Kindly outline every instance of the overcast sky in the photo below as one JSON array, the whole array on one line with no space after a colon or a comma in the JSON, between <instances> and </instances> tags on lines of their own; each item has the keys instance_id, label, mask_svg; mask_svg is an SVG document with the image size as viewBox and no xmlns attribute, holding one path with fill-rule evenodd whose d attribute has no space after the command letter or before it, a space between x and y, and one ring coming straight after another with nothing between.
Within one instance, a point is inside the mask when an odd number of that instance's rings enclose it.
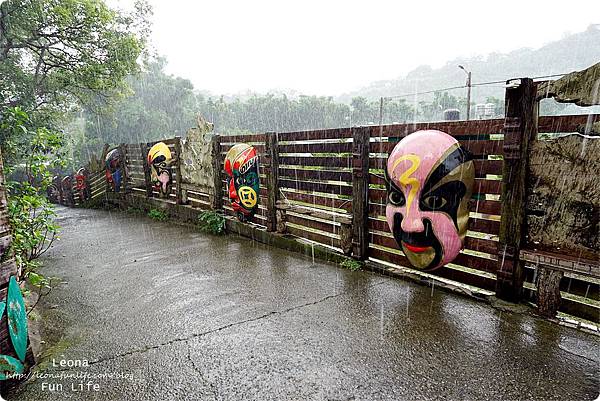
<instances>
[{"instance_id":1,"label":"overcast sky","mask_svg":"<svg viewBox=\"0 0 600 401\"><path fill-rule=\"evenodd\" d=\"M455 57L509 51L524 47L536 48L562 37L567 33L582 32L592 23L600 23L600 0L570 1L499 0L403 1L304 0L298 1L228 0L149 0L154 8L152 40L157 51L168 58L167 72L190 79L197 89L205 89L217 94L232 94L248 90L263 92L274 89L293 89L306 94L336 95L356 89L373 81L396 78L423 64L439 67ZM133 0L110 0L109 4L127 8Z\"/></svg>"}]
</instances>

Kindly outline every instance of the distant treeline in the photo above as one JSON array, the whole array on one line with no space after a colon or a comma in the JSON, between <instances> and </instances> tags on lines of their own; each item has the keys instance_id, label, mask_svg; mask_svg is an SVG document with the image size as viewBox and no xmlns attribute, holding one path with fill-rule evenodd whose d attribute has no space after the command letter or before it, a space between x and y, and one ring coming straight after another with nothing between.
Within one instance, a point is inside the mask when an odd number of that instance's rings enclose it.
<instances>
[{"instance_id":1,"label":"distant treeline","mask_svg":"<svg viewBox=\"0 0 600 401\"><path fill-rule=\"evenodd\" d=\"M224 134L244 132L287 131L341 127L380 123L380 101L354 97L349 104L335 102L332 97L302 96L290 98L285 95L255 95L242 99L227 100L223 97L213 97L196 93L190 81L164 74L165 59L158 59L146 64L144 72L128 79L132 94L120 100L109 108L100 107L100 103L88 107L84 113L86 142L96 140L100 143L140 142L185 134L188 128L193 127L198 113L215 125L215 131ZM443 110L450 108L466 109L466 100L443 92L434 94L432 101L408 102L404 99L385 100L383 107L383 123L399 123L409 121L428 121L441 119ZM500 99L487 99L502 108Z\"/></svg>"},{"instance_id":2,"label":"distant treeline","mask_svg":"<svg viewBox=\"0 0 600 401\"><path fill-rule=\"evenodd\" d=\"M89 152L105 143L131 143L152 141L177 135L184 136L188 129L195 126L198 113L215 125L215 132L222 134L234 134L242 132L291 131L355 126L380 123L380 101L359 97L352 98L349 104L335 102L332 97L304 96L291 97L271 94L229 99L198 94L190 81L164 73L165 60L160 58L146 63L142 73L129 77L130 94L107 108L99 99L97 104L89 105L77 120L67 128L72 144L73 160L84 160L89 156ZM459 109L464 119L466 108L466 100L445 92L437 92L427 101L414 102L403 99L385 99L383 106L383 124L417 121L438 121L443 119L443 111L447 109ZM504 100L490 97L485 102L495 104L495 116L502 116L504 112ZM546 110L547 114L555 114L558 110Z\"/></svg>"}]
</instances>

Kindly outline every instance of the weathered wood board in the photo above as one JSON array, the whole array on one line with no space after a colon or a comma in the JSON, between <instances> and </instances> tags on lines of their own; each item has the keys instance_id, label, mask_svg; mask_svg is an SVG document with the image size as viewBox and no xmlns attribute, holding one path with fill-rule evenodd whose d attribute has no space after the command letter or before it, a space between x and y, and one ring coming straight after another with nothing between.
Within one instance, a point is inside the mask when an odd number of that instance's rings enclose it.
<instances>
[{"instance_id":1,"label":"weathered wood board","mask_svg":"<svg viewBox=\"0 0 600 401\"><path fill-rule=\"evenodd\" d=\"M527 248L565 254L597 261L600 253L599 238L600 183L600 137L588 137L580 135L570 135L550 140L535 141L531 144L527 204Z\"/></svg>"}]
</instances>

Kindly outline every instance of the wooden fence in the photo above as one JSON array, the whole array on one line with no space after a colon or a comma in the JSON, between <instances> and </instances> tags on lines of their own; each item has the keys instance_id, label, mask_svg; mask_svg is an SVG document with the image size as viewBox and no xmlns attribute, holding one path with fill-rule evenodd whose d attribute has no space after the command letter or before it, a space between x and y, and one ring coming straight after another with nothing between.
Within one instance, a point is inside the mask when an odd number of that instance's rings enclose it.
<instances>
[{"instance_id":1,"label":"wooden fence","mask_svg":"<svg viewBox=\"0 0 600 401\"><path fill-rule=\"evenodd\" d=\"M180 179L181 143L179 138L165 140L177 162L173 166L173 187L165 202L188 205L194 209L223 211L227 215L235 215L229 203L223 166L224 154L236 143L246 143L256 147L260 162L260 185L258 209L250 224L275 232L320 245L338 253L419 275L425 280L456 284L470 291L487 296L495 294L501 298L513 301L526 300L536 302L536 267L521 254L526 251L524 242L527 154L527 142L536 140L538 133L574 133L584 124L600 120L600 115L537 117L537 109L525 100L533 82L525 80L513 92L507 89L507 117L502 119L389 125L293 132L238 135L215 135L213 139L214 193L207 193ZM413 132L427 129L442 130L455 138L474 156L475 188L470 204L470 218L464 249L453 262L430 273L422 273L414 270L395 242L385 219L386 194L383 170L388 155L399 140ZM568 273L560 283L560 290L564 293L561 310L596 322L600 321L598 259L591 262L593 272L587 275ZM146 154L153 143L119 145L124 159L125 181L124 192L152 198L159 197L150 182ZM105 193L107 185L102 183L100 172L94 172L89 175L92 197L98 197ZM68 204L69 192L65 191L64 202ZM81 203L75 195L73 204Z\"/></svg>"}]
</instances>

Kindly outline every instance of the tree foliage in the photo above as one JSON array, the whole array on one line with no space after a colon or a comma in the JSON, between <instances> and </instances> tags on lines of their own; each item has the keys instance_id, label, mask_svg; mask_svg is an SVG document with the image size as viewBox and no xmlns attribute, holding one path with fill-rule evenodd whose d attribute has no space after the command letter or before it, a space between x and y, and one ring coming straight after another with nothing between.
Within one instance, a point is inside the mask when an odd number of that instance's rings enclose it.
<instances>
[{"instance_id":1,"label":"tree foliage","mask_svg":"<svg viewBox=\"0 0 600 401\"><path fill-rule=\"evenodd\" d=\"M6 0L0 6L0 108L19 106L28 111L46 108L63 110L76 102L86 102L93 96L114 94L123 88L123 81L126 76L137 69L136 61L142 50L147 32L147 14L151 11L145 3L137 3L135 12L129 16L112 10L101 0Z\"/></svg>"},{"instance_id":2,"label":"tree foliage","mask_svg":"<svg viewBox=\"0 0 600 401\"><path fill-rule=\"evenodd\" d=\"M245 100L235 99L228 102L222 97L216 100L211 97L198 96L198 110L206 118L215 124L215 130L222 133L235 133L239 131L248 131L255 132L276 131L280 132L354 126L372 124L378 124L380 120L380 101L369 100L363 97L354 97L349 104L335 102L332 97L300 96L296 99L269 94L264 96L255 95ZM437 102L434 106L424 102L416 107L407 103L404 99L384 99L381 119L384 124L399 123L410 121L429 121L441 117L429 111L433 108L438 109ZM444 92L443 96L458 104L460 100Z\"/></svg>"},{"instance_id":3,"label":"tree foliage","mask_svg":"<svg viewBox=\"0 0 600 401\"><path fill-rule=\"evenodd\" d=\"M147 60L142 67L142 72L129 76L127 82L130 88L130 94L109 107L103 109L97 102L86 108L86 133L89 138L99 139L101 143L134 143L160 139L177 135L184 136L188 128L194 126L194 116L197 111L196 99L191 82L185 79L168 75L163 71L167 60L160 58ZM101 103L103 99L95 99Z\"/></svg>"}]
</instances>

